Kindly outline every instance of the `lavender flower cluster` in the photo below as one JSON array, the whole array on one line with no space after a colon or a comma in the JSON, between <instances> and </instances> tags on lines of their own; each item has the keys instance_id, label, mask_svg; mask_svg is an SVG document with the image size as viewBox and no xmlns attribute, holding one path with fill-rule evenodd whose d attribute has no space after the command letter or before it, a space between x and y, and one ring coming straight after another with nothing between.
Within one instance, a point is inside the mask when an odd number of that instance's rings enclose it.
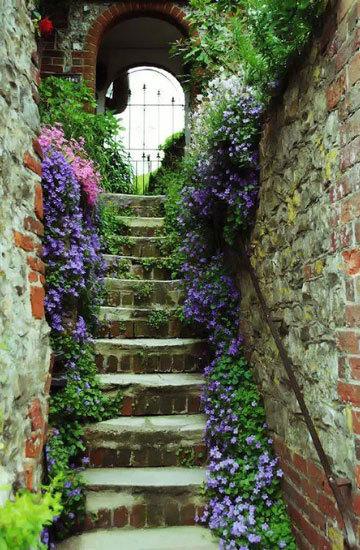
<instances>
[{"instance_id":1,"label":"lavender flower cluster","mask_svg":"<svg viewBox=\"0 0 360 550\"><path fill-rule=\"evenodd\" d=\"M201 104L193 122L193 140L188 150L187 165L191 184L182 190L180 224L183 239L182 252L186 259L182 267L186 293L184 308L185 318L196 322L205 329L213 351L213 360L205 370L206 386L203 404L207 418L206 437L209 453L207 484L208 503L199 521L205 523L220 536L220 548L244 550L251 548L273 549L278 548L295 549L279 483L282 473L272 453L271 443L266 434L264 409L249 367L242 357L242 337L239 332L240 310L240 298L231 268L227 263L225 249L227 243L233 244L236 233L250 228L256 204L259 184L259 163L258 146L261 109L251 92L233 78L219 79L211 85L208 94L201 99Z\"/></svg>"}]
</instances>

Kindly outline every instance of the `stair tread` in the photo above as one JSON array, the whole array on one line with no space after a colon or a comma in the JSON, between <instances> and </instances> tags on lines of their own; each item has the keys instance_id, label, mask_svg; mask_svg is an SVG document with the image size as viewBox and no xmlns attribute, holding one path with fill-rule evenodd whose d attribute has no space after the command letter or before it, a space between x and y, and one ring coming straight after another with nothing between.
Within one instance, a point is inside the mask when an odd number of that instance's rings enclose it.
<instances>
[{"instance_id":1,"label":"stair tread","mask_svg":"<svg viewBox=\"0 0 360 550\"><path fill-rule=\"evenodd\" d=\"M168 373L164 374L150 373L148 374L118 373L116 374L102 374L98 375L100 383L105 386L110 385L122 386L135 385L146 387L174 387L195 386L201 386L205 383L202 375L191 373Z\"/></svg>"},{"instance_id":2,"label":"stair tread","mask_svg":"<svg viewBox=\"0 0 360 550\"><path fill-rule=\"evenodd\" d=\"M103 339L94 340L95 347L98 348L103 346L115 348L132 349L144 349L170 348L174 348L186 346L191 346L200 343L205 343L206 339L196 338L166 338L162 339L146 338L122 339Z\"/></svg>"},{"instance_id":3,"label":"stair tread","mask_svg":"<svg viewBox=\"0 0 360 550\"><path fill-rule=\"evenodd\" d=\"M175 487L189 487L200 486L204 483L206 470L202 468L166 467L131 468L100 468L88 469L83 472L83 477L86 485L90 487L93 486L132 488L136 487L157 488L162 487L166 488Z\"/></svg>"},{"instance_id":4,"label":"stair tread","mask_svg":"<svg viewBox=\"0 0 360 550\"><path fill-rule=\"evenodd\" d=\"M148 307L134 306L123 307L119 306L100 306L98 318L100 321L137 320L148 320L149 315L154 312L163 311L174 316L178 313L178 306L169 306L167 305L160 308L155 304L153 307L149 306Z\"/></svg>"},{"instance_id":5,"label":"stair tread","mask_svg":"<svg viewBox=\"0 0 360 550\"><path fill-rule=\"evenodd\" d=\"M100 530L89 533L85 533L71 538L56 547L60 550L98 550L101 548L108 550L117 550L124 548L131 550L183 550L187 549L192 550L218 550L218 543L209 530L199 526L191 527L171 527L128 530Z\"/></svg>"},{"instance_id":6,"label":"stair tread","mask_svg":"<svg viewBox=\"0 0 360 550\"><path fill-rule=\"evenodd\" d=\"M122 198L132 201L130 200L135 201L139 200L143 202L155 202L160 199L165 201L166 197L166 195L136 195L132 194L116 193L111 193L105 192L101 194L101 197L108 198L114 197L115 198Z\"/></svg>"},{"instance_id":7,"label":"stair tread","mask_svg":"<svg viewBox=\"0 0 360 550\"><path fill-rule=\"evenodd\" d=\"M177 432L181 434L187 432L203 432L206 423L205 416L200 414L195 415L170 415L127 417L119 417L87 426L87 430L92 432L111 433L122 433L126 432L137 433L151 433L165 431Z\"/></svg>"},{"instance_id":8,"label":"stair tread","mask_svg":"<svg viewBox=\"0 0 360 550\"><path fill-rule=\"evenodd\" d=\"M106 277L104 280L106 285L122 286L125 285L133 287L138 287L142 285L140 284L146 283L146 285L161 286L173 286L175 287L182 283L182 281L178 279L171 279L167 280L159 279L144 280L140 279L129 279L110 277Z\"/></svg>"},{"instance_id":9,"label":"stair tread","mask_svg":"<svg viewBox=\"0 0 360 550\"><path fill-rule=\"evenodd\" d=\"M164 217L154 217L132 216L117 216L117 219L125 223L129 227L137 227L135 228L144 227L162 227L164 224Z\"/></svg>"}]
</instances>

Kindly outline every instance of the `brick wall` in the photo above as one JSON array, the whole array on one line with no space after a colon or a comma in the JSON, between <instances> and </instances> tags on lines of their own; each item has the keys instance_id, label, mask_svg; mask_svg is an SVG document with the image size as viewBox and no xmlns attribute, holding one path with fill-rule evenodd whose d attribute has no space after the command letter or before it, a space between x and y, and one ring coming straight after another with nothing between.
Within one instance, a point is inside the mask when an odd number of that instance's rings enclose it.
<instances>
[{"instance_id":1,"label":"brick wall","mask_svg":"<svg viewBox=\"0 0 360 550\"><path fill-rule=\"evenodd\" d=\"M181 1L175 3L170 1L160 2L153 1L135 2L126 0L118 3L106 2L90 3L79 2L73 3L68 14L61 10L54 13L54 19L56 30L53 35L42 41L42 64L41 69L43 76L65 74L84 78L92 88L95 88L97 54L104 34L120 21L130 17L149 16L167 20L184 31L188 29Z\"/></svg>"},{"instance_id":2,"label":"brick wall","mask_svg":"<svg viewBox=\"0 0 360 550\"><path fill-rule=\"evenodd\" d=\"M39 117L36 103L39 72L34 31L26 1L4 0L0 12L3 16L3 37L0 46L0 288L0 503L9 495L12 484L36 488L40 480L42 451L46 428L50 349L48 339L48 328L44 316L44 277L45 267L40 258L43 214L42 199L40 151L36 138L39 128Z\"/></svg>"},{"instance_id":3,"label":"brick wall","mask_svg":"<svg viewBox=\"0 0 360 550\"><path fill-rule=\"evenodd\" d=\"M359 346L360 276L360 54L359 1L342 0L330 6L321 37L314 40L310 49L292 72L285 92L272 108L264 126L261 147L261 184L260 203L251 242L253 263L276 324L295 366L296 374L321 439L337 476L351 480L351 491L346 496L356 520L360 513L360 350ZM249 358L254 365L265 400L268 419L285 474L284 488L299 548L343 548L342 523L330 489L326 482L308 432L267 327L262 320L257 300L247 274L242 273L244 322Z\"/></svg>"}]
</instances>

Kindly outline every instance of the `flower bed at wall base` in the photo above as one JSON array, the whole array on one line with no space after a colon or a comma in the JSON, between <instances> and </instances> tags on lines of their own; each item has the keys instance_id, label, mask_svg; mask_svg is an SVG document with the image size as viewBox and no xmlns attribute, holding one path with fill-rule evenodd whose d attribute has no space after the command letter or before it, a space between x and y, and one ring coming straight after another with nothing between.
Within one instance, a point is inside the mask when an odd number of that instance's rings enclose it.
<instances>
[{"instance_id":1,"label":"flower bed at wall base","mask_svg":"<svg viewBox=\"0 0 360 550\"><path fill-rule=\"evenodd\" d=\"M97 209L96 202L100 189L100 177L93 163L88 157L81 142L66 139L62 126L44 127L39 140L44 153L42 182L44 197L44 222L45 230L43 252L47 268L46 314L51 328L52 347L55 358L55 375L61 386L51 395L49 417L51 430L46 449L46 465L49 479L60 478L63 510L55 522L57 537L62 539L84 516L84 497L81 478L81 470L87 460L84 456L84 446L82 441L83 425L88 422L102 420L113 414L119 405L118 401L110 402L102 393L96 378L96 368L91 337L96 325L96 312L101 298L104 263L100 251L100 242L97 230Z\"/></svg>"},{"instance_id":2,"label":"flower bed at wall base","mask_svg":"<svg viewBox=\"0 0 360 550\"><path fill-rule=\"evenodd\" d=\"M226 248L233 244L236 234L250 229L256 205L259 182L259 165L258 150L260 119L262 108L254 91L244 85L241 75L229 77L224 75L210 83L207 93L199 99L199 106L192 119L192 141L187 149L184 162L187 184L182 190L179 206L179 230L182 236L181 252L185 259L182 266L182 273L185 283L184 315L186 319L196 322L205 329L213 351L213 360L205 370L206 389L204 396L204 405L207 418L206 437L209 453L206 487L208 502L199 521L207 525L220 537L220 548L244 550L251 548L268 549L281 548L296 549L280 485L282 474L272 450L272 442L267 433L264 408L250 367L243 357L242 338L239 332L240 298L234 274L227 260Z\"/></svg>"}]
</instances>

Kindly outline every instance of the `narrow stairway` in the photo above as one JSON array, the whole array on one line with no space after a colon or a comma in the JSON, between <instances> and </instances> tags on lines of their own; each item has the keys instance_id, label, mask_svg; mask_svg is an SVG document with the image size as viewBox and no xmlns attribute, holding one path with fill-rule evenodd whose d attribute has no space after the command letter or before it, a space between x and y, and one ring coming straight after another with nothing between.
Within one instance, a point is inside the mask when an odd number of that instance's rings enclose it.
<instances>
[{"instance_id":1,"label":"narrow stairway","mask_svg":"<svg viewBox=\"0 0 360 550\"><path fill-rule=\"evenodd\" d=\"M200 396L202 387L201 362L207 345L199 338L191 337L190 328L181 324L178 314L182 299L180 282L171 280L169 271L150 258L161 258L163 197L106 194L103 199L119 208L119 220L129 236L118 240L122 256L106 256L108 271L106 282L106 300L100 312L101 338L95 342L99 375L104 391L114 395L119 389L124 397L118 417L86 427L86 439L90 464L84 475L86 484L86 518L83 534L71 538L57 547L62 550L208 550L219 548L209 531L195 525L195 517L203 508L202 486L205 478L204 464L206 456L203 440L205 420L201 412Z\"/></svg>"}]
</instances>

